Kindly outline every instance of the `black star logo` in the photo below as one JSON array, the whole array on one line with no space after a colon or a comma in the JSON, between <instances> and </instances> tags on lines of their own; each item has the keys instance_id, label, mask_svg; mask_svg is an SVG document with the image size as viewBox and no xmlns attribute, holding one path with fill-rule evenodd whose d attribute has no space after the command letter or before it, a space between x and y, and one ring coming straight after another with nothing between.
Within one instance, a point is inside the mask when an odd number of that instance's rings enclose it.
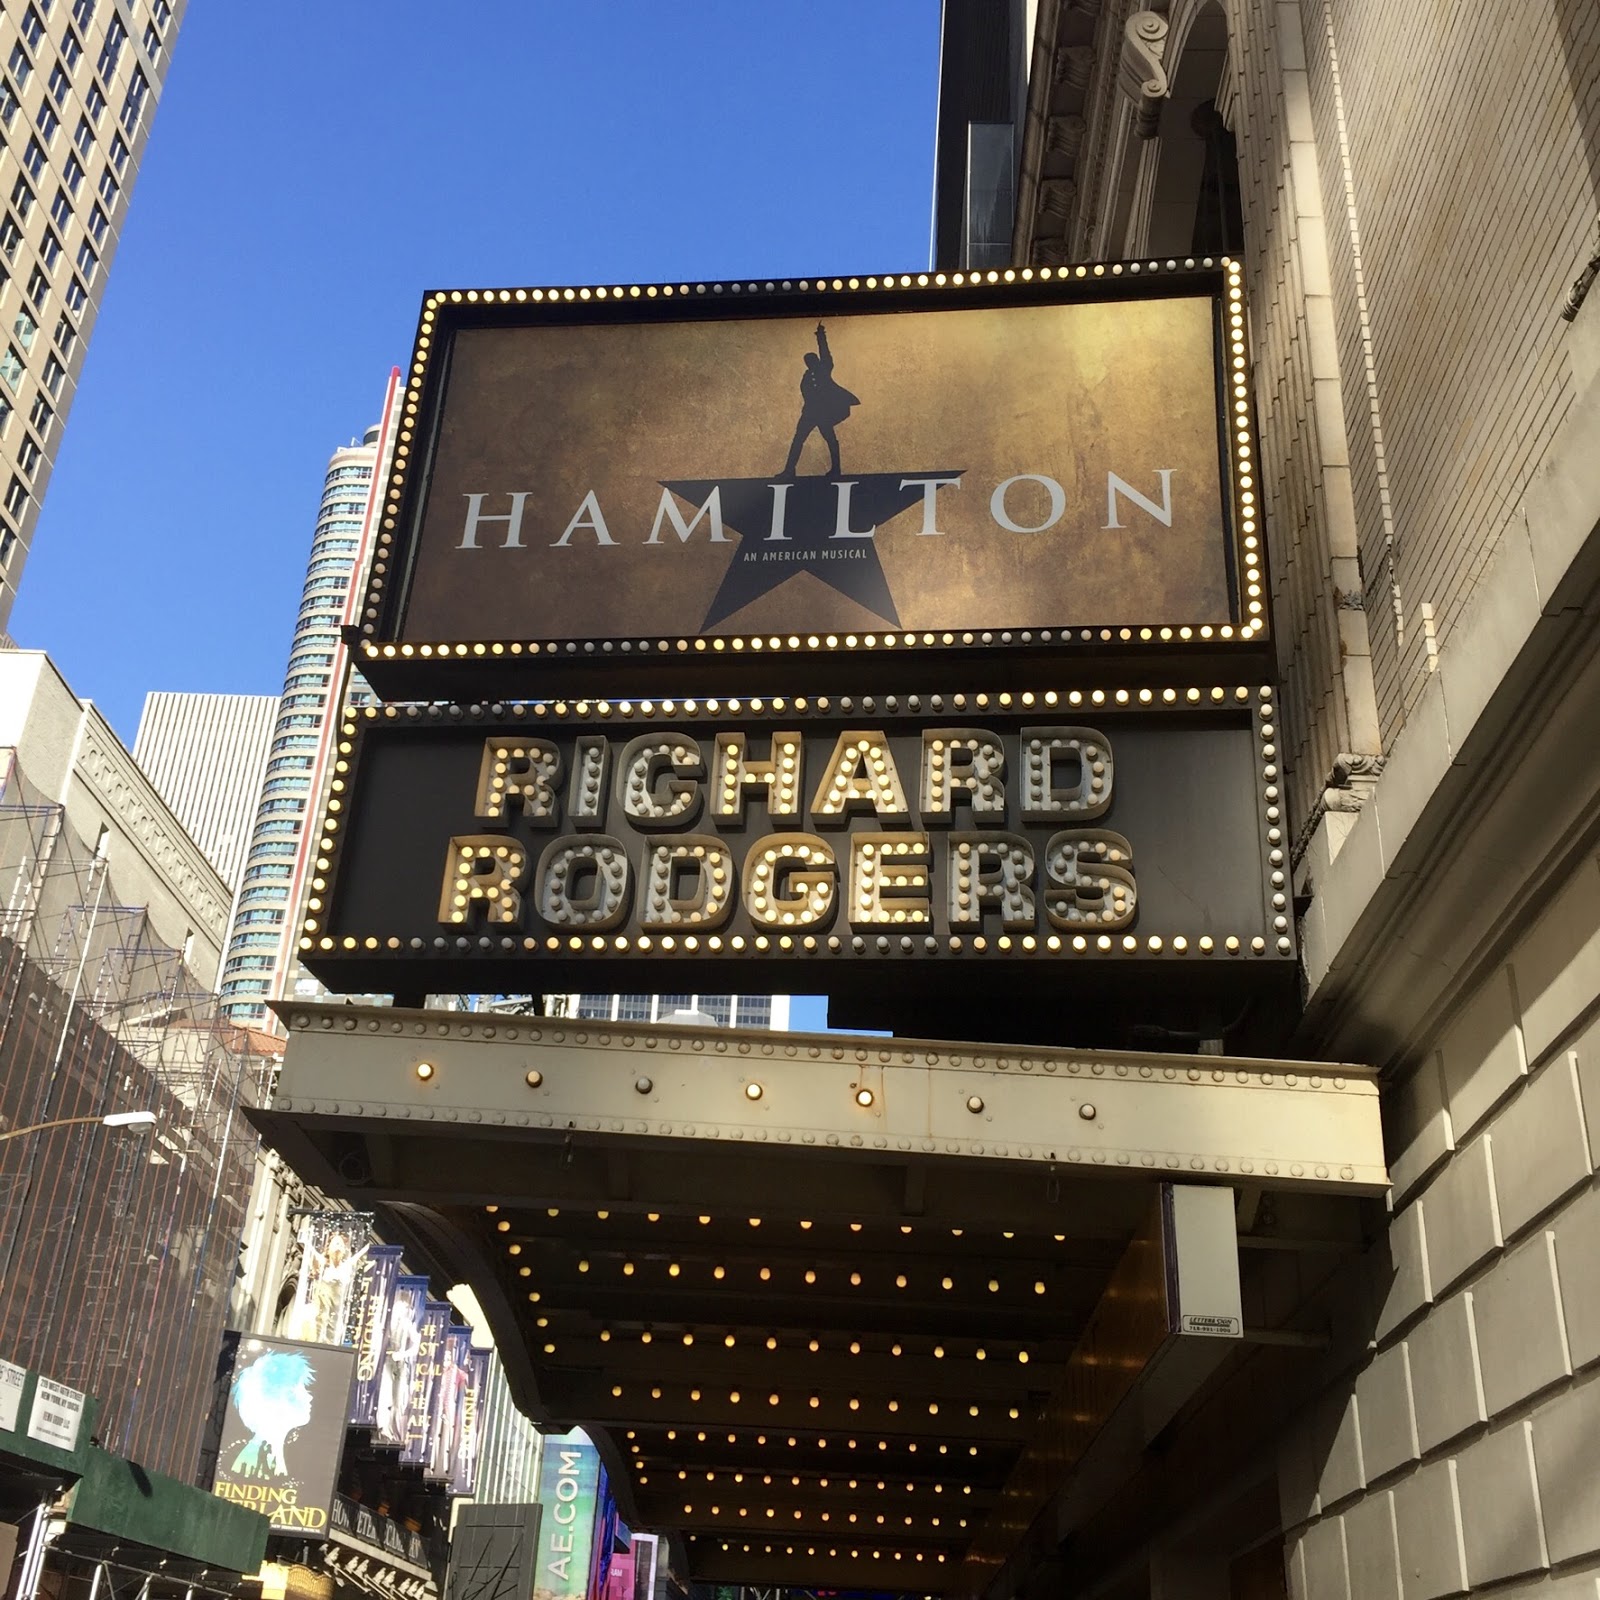
<instances>
[{"instance_id":1,"label":"black star logo","mask_svg":"<svg viewBox=\"0 0 1600 1600\"><path fill-rule=\"evenodd\" d=\"M701 627L704 632L800 572L808 572L897 628L901 624L878 554L875 531L935 493L928 480L958 481L964 469L925 472L864 474L853 477L754 478L664 481L662 485L697 510L717 492L723 525L741 540Z\"/></svg>"}]
</instances>

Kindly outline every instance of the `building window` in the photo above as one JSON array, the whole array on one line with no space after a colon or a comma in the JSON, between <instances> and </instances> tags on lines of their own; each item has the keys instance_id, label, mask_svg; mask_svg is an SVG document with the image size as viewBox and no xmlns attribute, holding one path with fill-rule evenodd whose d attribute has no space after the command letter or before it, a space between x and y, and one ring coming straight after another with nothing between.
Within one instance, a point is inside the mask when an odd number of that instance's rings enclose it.
<instances>
[{"instance_id":1,"label":"building window","mask_svg":"<svg viewBox=\"0 0 1600 1600\"><path fill-rule=\"evenodd\" d=\"M131 134L136 130L149 88L148 80L141 69L135 68L124 101L120 117L123 128Z\"/></svg>"},{"instance_id":2,"label":"building window","mask_svg":"<svg viewBox=\"0 0 1600 1600\"><path fill-rule=\"evenodd\" d=\"M120 17L114 16L108 28L96 68L98 74L106 83L111 81L128 35Z\"/></svg>"},{"instance_id":3,"label":"building window","mask_svg":"<svg viewBox=\"0 0 1600 1600\"><path fill-rule=\"evenodd\" d=\"M15 252L21 241L21 231L14 220L8 217L0 225L0 251L8 259L14 258Z\"/></svg>"},{"instance_id":4,"label":"building window","mask_svg":"<svg viewBox=\"0 0 1600 1600\"><path fill-rule=\"evenodd\" d=\"M85 176L85 170L75 155L68 159L64 174L66 187L75 198Z\"/></svg>"},{"instance_id":5,"label":"building window","mask_svg":"<svg viewBox=\"0 0 1600 1600\"><path fill-rule=\"evenodd\" d=\"M86 118L81 117L74 135L74 143L82 154L86 156L91 153L94 145L94 131L92 126Z\"/></svg>"},{"instance_id":6,"label":"building window","mask_svg":"<svg viewBox=\"0 0 1600 1600\"><path fill-rule=\"evenodd\" d=\"M0 79L0 122L9 127L19 106L19 99L16 91L8 81Z\"/></svg>"},{"instance_id":7,"label":"building window","mask_svg":"<svg viewBox=\"0 0 1600 1600\"><path fill-rule=\"evenodd\" d=\"M770 1028L772 1017L772 1002L770 996L741 996L736 999L736 1026L743 1028Z\"/></svg>"},{"instance_id":8,"label":"building window","mask_svg":"<svg viewBox=\"0 0 1600 1600\"><path fill-rule=\"evenodd\" d=\"M91 121L97 124L106 107L107 102L103 93L97 84L93 84L86 95L86 108Z\"/></svg>"},{"instance_id":9,"label":"building window","mask_svg":"<svg viewBox=\"0 0 1600 1600\"><path fill-rule=\"evenodd\" d=\"M147 26L143 39L143 46L146 56L154 63L158 60L162 44L161 36L153 24Z\"/></svg>"},{"instance_id":10,"label":"building window","mask_svg":"<svg viewBox=\"0 0 1600 1600\"><path fill-rule=\"evenodd\" d=\"M34 473L42 453L41 448L31 435L25 435L22 446L18 455L18 460L21 471L31 477Z\"/></svg>"},{"instance_id":11,"label":"building window","mask_svg":"<svg viewBox=\"0 0 1600 1600\"><path fill-rule=\"evenodd\" d=\"M72 198L65 188L58 188L51 206L51 217L60 228L66 229L70 224L73 215Z\"/></svg>"},{"instance_id":12,"label":"building window","mask_svg":"<svg viewBox=\"0 0 1600 1600\"><path fill-rule=\"evenodd\" d=\"M13 347L7 347L3 355L0 355L0 378L14 393L17 389L25 371L25 364L20 354Z\"/></svg>"},{"instance_id":13,"label":"building window","mask_svg":"<svg viewBox=\"0 0 1600 1600\"><path fill-rule=\"evenodd\" d=\"M110 156L110 161L119 174L123 172L129 157L129 149L120 134L113 137Z\"/></svg>"},{"instance_id":14,"label":"building window","mask_svg":"<svg viewBox=\"0 0 1600 1600\"><path fill-rule=\"evenodd\" d=\"M98 271L99 257L89 243L86 241L81 244L76 257L78 270L82 275L86 283L92 284Z\"/></svg>"},{"instance_id":15,"label":"building window","mask_svg":"<svg viewBox=\"0 0 1600 1600\"><path fill-rule=\"evenodd\" d=\"M64 67L58 62L52 69L47 92L58 105L62 103L70 87L70 78Z\"/></svg>"},{"instance_id":16,"label":"building window","mask_svg":"<svg viewBox=\"0 0 1600 1600\"><path fill-rule=\"evenodd\" d=\"M13 529L0 522L0 567L8 566L17 541L17 537Z\"/></svg>"},{"instance_id":17,"label":"building window","mask_svg":"<svg viewBox=\"0 0 1600 1600\"><path fill-rule=\"evenodd\" d=\"M69 280L64 297L66 305L73 313L81 315L88 298L87 291L81 282L74 277Z\"/></svg>"},{"instance_id":18,"label":"building window","mask_svg":"<svg viewBox=\"0 0 1600 1600\"><path fill-rule=\"evenodd\" d=\"M120 186L115 175L109 167L101 173L97 190L107 206L114 209L120 193Z\"/></svg>"},{"instance_id":19,"label":"building window","mask_svg":"<svg viewBox=\"0 0 1600 1600\"><path fill-rule=\"evenodd\" d=\"M25 178L19 175L11 194L11 203L20 219L26 220L31 211L35 197Z\"/></svg>"},{"instance_id":20,"label":"building window","mask_svg":"<svg viewBox=\"0 0 1600 1600\"><path fill-rule=\"evenodd\" d=\"M29 492L27 486L20 477L14 475L5 497L4 505L7 512L14 517L20 517L29 499Z\"/></svg>"},{"instance_id":21,"label":"building window","mask_svg":"<svg viewBox=\"0 0 1600 1600\"><path fill-rule=\"evenodd\" d=\"M609 1020L611 1016L612 996L608 994L579 994L577 1014L579 1019L602 1020Z\"/></svg>"},{"instance_id":22,"label":"building window","mask_svg":"<svg viewBox=\"0 0 1600 1600\"><path fill-rule=\"evenodd\" d=\"M26 310L19 310L15 319L13 330L24 352L30 351L38 330L38 324Z\"/></svg>"},{"instance_id":23,"label":"building window","mask_svg":"<svg viewBox=\"0 0 1600 1600\"><path fill-rule=\"evenodd\" d=\"M61 254L60 240L47 228L42 237L39 254L47 270L53 270Z\"/></svg>"},{"instance_id":24,"label":"building window","mask_svg":"<svg viewBox=\"0 0 1600 1600\"><path fill-rule=\"evenodd\" d=\"M69 71L74 70L83 53L82 44L69 26L64 30L62 44L62 57Z\"/></svg>"},{"instance_id":25,"label":"building window","mask_svg":"<svg viewBox=\"0 0 1600 1600\"><path fill-rule=\"evenodd\" d=\"M42 101L36 117L36 125L41 131L47 144L52 141L59 128L59 117L54 107L47 101Z\"/></svg>"},{"instance_id":26,"label":"building window","mask_svg":"<svg viewBox=\"0 0 1600 1600\"><path fill-rule=\"evenodd\" d=\"M44 385L54 397L59 398L65 377L65 370L58 358L52 354L47 360L43 376Z\"/></svg>"},{"instance_id":27,"label":"building window","mask_svg":"<svg viewBox=\"0 0 1600 1600\"><path fill-rule=\"evenodd\" d=\"M698 1000L698 1008L708 1014L719 1026L728 1026L731 1020L732 1002L733 997L729 995L699 995Z\"/></svg>"},{"instance_id":28,"label":"building window","mask_svg":"<svg viewBox=\"0 0 1600 1600\"><path fill-rule=\"evenodd\" d=\"M164 32L170 23L172 15L171 7L168 0L155 0L151 8L156 26Z\"/></svg>"},{"instance_id":29,"label":"building window","mask_svg":"<svg viewBox=\"0 0 1600 1600\"><path fill-rule=\"evenodd\" d=\"M36 266L30 276L28 286L28 296L37 309L44 305L48 295L49 281L44 271Z\"/></svg>"},{"instance_id":30,"label":"building window","mask_svg":"<svg viewBox=\"0 0 1600 1600\"><path fill-rule=\"evenodd\" d=\"M100 206L96 205L92 209L90 217L85 227L97 245L102 242L108 227L108 220Z\"/></svg>"},{"instance_id":31,"label":"building window","mask_svg":"<svg viewBox=\"0 0 1600 1600\"><path fill-rule=\"evenodd\" d=\"M636 995L623 994L618 997L617 1020L622 1021L644 1022L650 1020L651 996L646 994Z\"/></svg>"},{"instance_id":32,"label":"building window","mask_svg":"<svg viewBox=\"0 0 1600 1600\"><path fill-rule=\"evenodd\" d=\"M20 28L20 33L31 49L37 50L44 33L44 22L33 5L29 5L24 12Z\"/></svg>"},{"instance_id":33,"label":"building window","mask_svg":"<svg viewBox=\"0 0 1600 1600\"><path fill-rule=\"evenodd\" d=\"M73 9L73 16L81 28L88 29L95 12L96 0L74 0Z\"/></svg>"},{"instance_id":34,"label":"building window","mask_svg":"<svg viewBox=\"0 0 1600 1600\"><path fill-rule=\"evenodd\" d=\"M13 410L11 403L0 395L0 437L3 437L10 420Z\"/></svg>"},{"instance_id":35,"label":"building window","mask_svg":"<svg viewBox=\"0 0 1600 1600\"><path fill-rule=\"evenodd\" d=\"M46 164L46 153L37 138L30 136L22 164L29 175L37 180Z\"/></svg>"},{"instance_id":36,"label":"building window","mask_svg":"<svg viewBox=\"0 0 1600 1600\"><path fill-rule=\"evenodd\" d=\"M29 422L42 438L47 438L55 416L54 409L41 393L36 396L30 411Z\"/></svg>"},{"instance_id":37,"label":"building window","mask_svg":"<svg viewBox=\"0 0 1600 1600\"><path fill-rule=\"evenodd\" d=\"M70 357L78 336L76 329L67 315L63 313L59 319L54 337L56 345L64 357Z\"/></svg>"},{"instance_id":38,"label":"building window","mask_svg":"<svg viewBox=\"0 0 1600 1600\"><path fill-rule=\"evenodd\" d=\"M19 42L13 47L9 59L9 69L19 89L25 88L32 71L32 62Z\"/></svg>"}]
</instances>

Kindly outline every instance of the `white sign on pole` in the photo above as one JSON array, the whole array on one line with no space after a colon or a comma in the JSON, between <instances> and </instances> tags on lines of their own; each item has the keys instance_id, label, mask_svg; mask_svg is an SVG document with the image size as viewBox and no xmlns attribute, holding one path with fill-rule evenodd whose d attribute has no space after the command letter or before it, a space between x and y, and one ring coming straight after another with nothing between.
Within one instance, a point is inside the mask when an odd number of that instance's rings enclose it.
<instances>
[{"instance_id":1,"label":"white sign on pole","mask_svg":"<svg viewBox=\"0 0 1600 1600\"><path fill-rule=\"evenodd\" d=\"M0 1430L15 1431L19 1413L22 1391L26 1373L25 1368L7 1361L0 1360Z\"/></svg>"},{"instance_id":2,"label":"white sign on pole","mask_svg":"<svg viewBox=\"0 0 1600 1600\"><path fill-rule=\"evenodd\" d=\"M41 1376L38 1380L28 1427L28 1437L67 1451L75 1451L86 1397L82 1393Z\"/></svg>"}]
</instances>

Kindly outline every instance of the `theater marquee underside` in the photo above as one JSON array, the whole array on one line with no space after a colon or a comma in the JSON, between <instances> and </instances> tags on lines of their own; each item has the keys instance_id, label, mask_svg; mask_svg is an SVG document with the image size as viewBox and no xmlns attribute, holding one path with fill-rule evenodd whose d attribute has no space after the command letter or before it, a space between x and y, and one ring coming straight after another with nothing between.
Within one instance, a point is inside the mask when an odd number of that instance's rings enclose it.
<instances>
[{"instance_id":1,"label":"theater marquee underside","mask_svg":"<svg viewBox=\"0 0 1600 1600\"><path fill-rule=\"evenodd\" d=\"M1260 1272L1299 1251L1306 1288L1362 1240L1358 1201L1385 1188L1375 1078L1358 1066L639 1026L289 1003L290 1039L277 1101L254 1120L303 1175L366 1206L438 1276L470 1282L490 1314L515 1392L537 1421L594 1430L617 1476L629 1520L681 1532L692 1574L705 1580L984 1593L1032 1526L1055 1515L1065 1479L1096 1470L1096 1440L1136 1401L1151 1426L1220 1373L1306 1340L1292 1301L1260 1293ZM1234 1296L1234 1310L1180 1316L1177 1296L1209 1293L1214 1281ZM1201 1213L1214 1234L1194 1265L1181 1241Z\"/></svg>"}]
</instances>

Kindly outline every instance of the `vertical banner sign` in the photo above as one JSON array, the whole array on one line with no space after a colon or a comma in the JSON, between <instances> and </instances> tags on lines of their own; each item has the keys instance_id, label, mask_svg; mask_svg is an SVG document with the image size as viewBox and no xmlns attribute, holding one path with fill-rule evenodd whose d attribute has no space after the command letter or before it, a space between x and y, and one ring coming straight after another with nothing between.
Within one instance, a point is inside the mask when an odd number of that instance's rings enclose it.
<instances>
[{"instance_id":1,"label":"vertical banner sign","mask_svg":"<svg viewBox=\"0 0 1600 1600\"><path fill-rule=\"evenodd\" d=\"M376 1443L403 1448L409 1436L412 1416L422 1388L420 1365L423 1320L427 1306L428 1280L425 1276L398 1276L392 1293L378 1378L379 1390L374 1422Z\"/></svg>"},{"instance_id":2,"label":"vertical banner sign","mask_svg":"<svg viewBox=\"0 0 1600 1600\"><path fill-rule=\"evenodd\" d=\"M274 1531L316 1538L326 1537L355 1367L355 1352L327 1346L267 1338L247 1338L241 1342L228 1398L213 1488L215 1495L267 1516Z\"/></svg>"},{"instance_id":3,"label":"vertical banner sign","mask_svg":"<svg viewBox=\"0 0 1600 1600\"><path fill-rule=\"evenodd\" d=\"M363 1293L351 1322L351 1343L357 1354L356 1375L349 1421L355 1426L372 1427L376 1423L387 1334L402 1251L399 1246L376 1246L369 1253Z\"/></svg>"},{"instance_id":4,"label":"vertical banner sign","mask_svg":"<svg viewBox=\"0 0 1600 1600\"><path fill-rule=\"evenodd\" d=\"M475 1493L479 1444L485 1421L483 1409L486 1403L490 1351L472 1348L468 1353L468 1380L461 1391L456 1443L448 1489L452 1495L470 1496Z\"/></svg>"},{"instance_id":5,"label":"vertical banner sign","mask_svg":"<svg viewBox=\"0 0 1600 1600\"><path fill-rule=\"evenodd\" d=\"M284 1317L282 1330L287 1339L337 1345L348 1343L348 1322L361 1275L366 1271L366 1259L372 1243L370 1213L320 1212L303 1216L299 1234L302 1255L295 1296Z\"/></svg>"},{"instance_id":6,"label":"vertical banner sign","mask_svg":"<svg viewBox=\"0 0 1600 1600\"><path fill-rule=\"evenodd\" d=\"M432 1431L428 1459L425 1465L425 1477L445 1483L450 1480L459 1422L461 1396L470 1379L471 1330L464 1327L449 1327L444 1335L431 1409Z\"/></svg>"},{"instance_id":7,"label":"vertical banner sign","mask_svg":"<svg viewBox=\"0 0 1600 1600\"><path fill-rule=\"evenodd\" d=\"M576 1430L564 1437L550 1436L545 1439L538 1498L544 1512L540 1526L538 1566L532 1600L586 1600L591 1573L600 1471L599 1453L580 1430Z\"/></svg>"},{"instance_id":8,"label":"vertical banner sign","mask_svg":"<svg viewBox=\"0 0 1600 1600\"><path fill-rule=\"evenodd\" d=\"M609 1484L609 1476L603 1464L599 1470L597 1483L595 1528L588 1588L588 1600L606 1600L618 1519L616 1501Z\"/></svg>"},{"instance_id":9,"label":"vertical banner sign","mask_svg":"<svg viewBox=\"0 0 1600 1600\"><path fill-rule=\"evenodd\" d=\"M400 1459L403 1465L428 1466L431 1462L434 1400L437 1392L444 1342L450 1323L451 1309L447 1302L426 1302L422 1320L411 1411Z\"/></svg>"}]
</instances>

